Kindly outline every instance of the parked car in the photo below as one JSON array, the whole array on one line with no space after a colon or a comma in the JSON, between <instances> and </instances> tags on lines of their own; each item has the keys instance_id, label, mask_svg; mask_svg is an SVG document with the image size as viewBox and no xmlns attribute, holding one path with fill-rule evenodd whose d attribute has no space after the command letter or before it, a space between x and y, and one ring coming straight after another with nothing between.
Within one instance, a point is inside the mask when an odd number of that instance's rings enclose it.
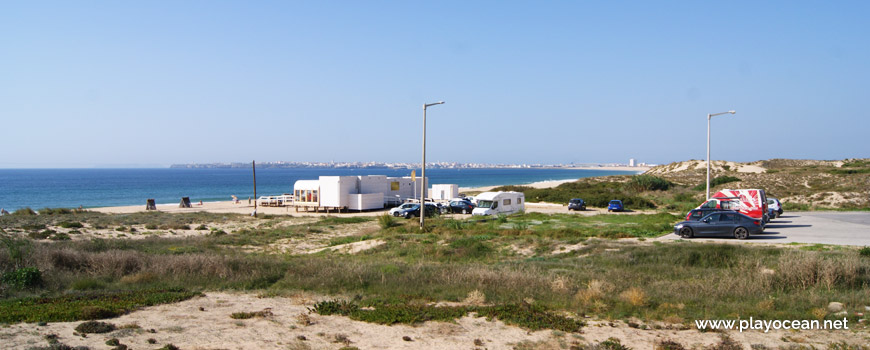
<instances>
[{"instance_id":1,"label":"parked car","mask_svg":"<svg viewBox=\"0 0 870 350\"><path fill-rule=\"evenodd\" d=\"M674 229L674 233L684 238L689 238L701 236L725 236L734 237L738 239L745 239L753 235L762 233L764 229L762 221L734 211L729 211L725 212L714 212L707 215L698 221L684 221L675 225Z\"/></svg>"},{"instance_id":2,"label":"parked car","mask_svg":"<svg viewBox=\"0 0 870 350\"><path fill-rule=\"evenodd\" d=\"M419 204L416 203L404 203L397 207L389 209L389 215L396 216L396 217L401 216L403 212L409 209L411 209L415 206Z\"/></svg>"},{"instance_id":3,"label":"parked car","mask_svg":"<svg viewBox=\"0 0 870 350\"><path fill-rule=\"evenodd\" d=\"M403 211L401 215L407 219L414 217L420 217L420 208L419 204L415 204L415 206L407 210ZM427 217L436 216L440 214L440 211L436 205L429 203L425 203L425 213Z\"/></svg>"},{"instance_id":4,"label":"parked car","mask_svg":"<svg viewBox=\"0 0 870 350\"><path fill-rule=\"evenodd\" d=\"M471 214L474 208L474 204L473 206L469 201L460 200L458 201L451 201L446 205L442 207L442 213L452 213Z\"/></svg>"},{"instance_id":5,"label":"parked car","mask_svg":"<svg viewBox=\"0 0 870 350\"><path fill-rule=\"evenodd\" d=\"M579 198L575 198L568 201L568 209L569 211L574 210L578 210L585 211L586 209L586 204L584 200Z\"/></svg>"},{"instance_id":6,"label":"parked car","mask_svg":"<svg viewBox=\"0 0 870 350\"><path fill-rule=\"evenodd\" d=\"M783 214L782 204L781 203L777 198L769 197L767 198L768 206L769 208L775 210L777 214L776 217L777 217Z\"/></svg>"},{"instance_id":7,"label":"parked car","mask_svg":"<svg viewBox=\"0 0 870 350\"><path fill-rule=\"evenodd\" d=\"M735 212L734 210L730 210L711 208L701 208L699 209L693 209L687 213L685 221L697 221L711 213L716 212Z\"/></svg>"},{"instance_id":8,"label":"parked car","mask_svg":"<svg viewBox=\"0 0 870 350\"><path fill-rule=\"evenodd\" d=\"M614 211L615 212L619 212L624 211L624 208L623 204L621 200L611 200L609 203L608 208L608 212Z\"/></svg>"}]
</instances>

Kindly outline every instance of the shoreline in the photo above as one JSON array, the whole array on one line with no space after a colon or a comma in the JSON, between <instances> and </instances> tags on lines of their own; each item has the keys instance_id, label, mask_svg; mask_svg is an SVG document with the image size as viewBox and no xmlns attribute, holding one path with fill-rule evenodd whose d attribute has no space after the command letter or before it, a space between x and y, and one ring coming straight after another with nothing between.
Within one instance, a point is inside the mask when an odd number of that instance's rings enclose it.
<instances>
[{"instance_id":1,"label":"shoreline","mask_svg":"<svg viewBox=\"0 0 870 350\"><path fill-rule=\"evenodd\" d=\"M204 201L199 206L199 201L192 201L192 208L178 208L178 203L157 203L157 211L174 213L179 212L203 211L208 212L223 213L252 214L255 205L249 203L244 199L240 199L240 203L234 203L230 200ZM536 181L530 183L459 187L459 192L485 192L501 186L524 186L541 189L555 187L564 183L576 181L580 178L571 178L569 179ZM87 207L83 209L106 213L131 213L143 211L146 204ZM646 167L619 167L591 166L589 167L561 168L563 169L580 170L631 171L635 171L639 174L650 168ZM296 214L295 207L292 211L290 207L270 207L258 206L257 210L258 214L281 215ZM361 213L342 213L342 215L353 215ZM297 212L303 215L304 212Z\"/></svg>"},{"instance_id":2,"label":"shoreline","mask_svg":"<svg viewBox=\"0 0 870 350\"><path fill-rule=\"evenodd\" d=\"M193 202L191 208L180 208L174 203L156 205L158 212L176 213L191 212L230 213L250 215L254 210L254 204L247 204L247 200L240 200L239 204L232 201L203 201L201 206L198 202ZM564 183L574 182L579 179L572 179L537 181L532 183L511 185L501 185L470 187L460 187L459 192L485 192L501 186L524 186L541 189L555 187ZM295 207L285 206L281 207L257 206L257 213L264 215L324 215L326 212L296 212ZM87 208L89 210L110 214L126 214L144 211L145 204L140 205L114 206ZM344 216L369 216L380 211L367 211L365 212L350 212L340 213Z\"/></svg>"}]
</instances>

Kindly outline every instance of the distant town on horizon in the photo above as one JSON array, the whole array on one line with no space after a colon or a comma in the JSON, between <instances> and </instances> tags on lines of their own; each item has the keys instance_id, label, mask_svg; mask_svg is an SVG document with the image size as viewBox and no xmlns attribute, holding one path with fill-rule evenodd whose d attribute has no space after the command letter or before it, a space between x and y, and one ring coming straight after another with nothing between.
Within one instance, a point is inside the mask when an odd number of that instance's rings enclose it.
<instances>
[{"instance_id":1,"label":"distant town on horizon","mask_svg":"<svg viewBox=\"0 0 870 350\"><path fill-rule=\"evenodd\" d=\"M502 164L447 162L426 162L427 168L459 169L466 168L566 168L589 167L652 167L658 164L639 163L630 158L629 163L573 163L551 164ZM256 162L257 168L379 168L412 169L420 167L420 163L396 162L308 162L283 161ZM244 162L220 162L218 163L202 163L172 164L169 168L189 168L193 169L212 168L244 168L251 167L252 163Z\"/></svg>"}]
</instances>

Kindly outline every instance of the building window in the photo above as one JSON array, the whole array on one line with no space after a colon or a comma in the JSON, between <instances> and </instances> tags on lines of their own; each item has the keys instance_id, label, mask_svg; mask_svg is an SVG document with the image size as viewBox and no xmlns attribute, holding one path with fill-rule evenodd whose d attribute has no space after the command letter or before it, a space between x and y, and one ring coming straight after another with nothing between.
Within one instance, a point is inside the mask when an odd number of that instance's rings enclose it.
<instances>
[{"instance_id":1,"label":"building window","mask_svg":"<svg viewBox=\"0 0 870 350\"><path fill-rule=\"evenodd\" d=\"M518 198L517 200L517 204L522 204L522 198Z\"/></svg>"},{"instance_id":2,"label":"building window","mask_svg":"<svg viewBox=\"0 0 870 350\"><path fill-rule=\"evenodd\" d=\"M390 187L391 191L396 191L400 190L400 183L396 181L392 182L391 181Z\"/></svg>"},{"instance_id":3,"label":"building window","mask_svg":"<svg viewBox=\"0 0 870 350\"><path fill-rule=\"evenodd\" d=\"M511 205L511 199L504 199L503 201L503 205Z\"/></svg>"}]
</instances>

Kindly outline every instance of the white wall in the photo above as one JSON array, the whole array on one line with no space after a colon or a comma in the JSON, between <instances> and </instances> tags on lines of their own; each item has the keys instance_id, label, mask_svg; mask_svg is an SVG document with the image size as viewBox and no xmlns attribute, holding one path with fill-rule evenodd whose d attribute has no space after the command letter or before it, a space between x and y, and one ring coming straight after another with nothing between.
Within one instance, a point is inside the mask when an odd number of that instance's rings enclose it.
<instances>
[{"instance_id":1,"label":"white wall","mask_svg":"<svg viewBox=\"0 0 870 350\"><path fill-rule=\"evenodd\" d=\"M434 200L447 200L458 197L459 191L459 186L455 184L433 184L430 193L431 193L430 197Z\"/></svg>"},{"instance_id":2,"label":"white wall","mask_svg":"<svg viewBox=\"0 0 870 350\"><path fill-rule=\"evenodd\" d=\"M320 205L324 207L346 207L349 203L348 195L357 191L358 181L359 183L358 177L354 176L319 176L321 194Z\"/></svg>"},{"instance_id":3,"label":"white wall","mask_svg":"<svg viewBox=\"0 0 870 350\"><path fill-rule=\"evenodd\" d=\"M382 209L384 206L384 199L383 194L379 192L380 193L358 194L350 194L347 196L349 202L348 209L353 210L359 210Z\"/></svg>"}]
</instances>

